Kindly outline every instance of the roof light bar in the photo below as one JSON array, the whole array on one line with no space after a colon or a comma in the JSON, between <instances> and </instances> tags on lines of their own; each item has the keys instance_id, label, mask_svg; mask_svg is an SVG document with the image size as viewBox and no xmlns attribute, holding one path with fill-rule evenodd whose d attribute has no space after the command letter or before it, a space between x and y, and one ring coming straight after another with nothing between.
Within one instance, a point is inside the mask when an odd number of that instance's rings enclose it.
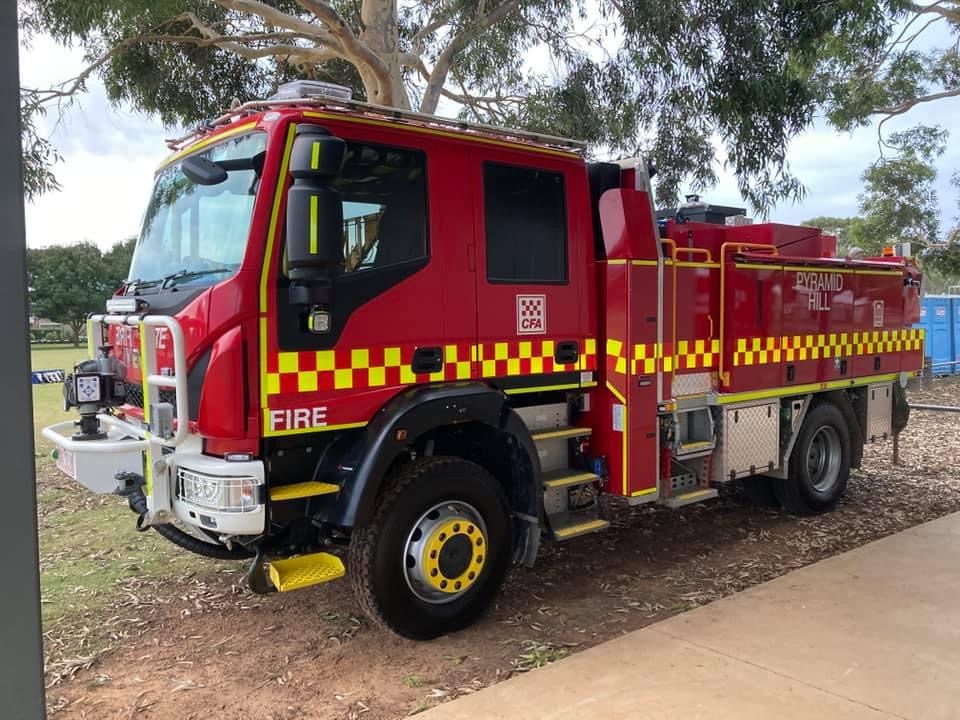
<instances>
[{"instance_id":1,"label":"roof light bar","mask_svg":"<svg viewBox=\"0 0 960 720\"><path fill-rule=\"evenodd\" d=\"M352 90L344 86L327 82L308 80L294 80L280 85L277 92L268 99L273 100L284 100L314 98L330 98L343 101L352 101Z\"/></svg>"}]
</instances>

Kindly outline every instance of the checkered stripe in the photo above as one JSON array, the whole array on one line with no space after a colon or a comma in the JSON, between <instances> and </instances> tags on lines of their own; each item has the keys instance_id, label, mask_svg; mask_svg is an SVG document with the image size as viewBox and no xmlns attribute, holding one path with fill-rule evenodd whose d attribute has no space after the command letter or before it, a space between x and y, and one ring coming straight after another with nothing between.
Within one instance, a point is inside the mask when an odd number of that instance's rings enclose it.
<instances>
[{"instance_id":1,"label":"checkered stripe","mask_svg":"<svg viewBox=\"0 0 960 720\"><path fill-rule=\"evenodd\" d=\"M632 365L632 374L650 374L656 371L658 367L664 372L676 372L688 370L707 370L715 368L718 363L720 346L719 339L697 339L693 340L678 340L675 352L671 343L665 343L661 346L654 344L635 344Z\"/></svg>"},{"instance_id":2,"label":"checkered stripe","mask_svg":"<svg viewBox=\"0 0 960 720\"><path fill-rule=\"evenodd\" d=\"M771 337L737 338L734 354L734 366L747 366L828 358L923 350L923 329L904 329L898 330ZM656 373L658 369L664 372L680 372L688 370L712 370L718 368L720 351L720 339L679 340L674 354L670 344L647 343L633 345L629 366L631 376ZM626 375L628 366L624 343L608 338L606 345L607 368L608 374Z\"/></svg>"},{"instance_id":3,"label":"checkered stripe","mask_svg":"<svg viewBox=\"0 0 960 720\"><path fill-rule=\"evenodd\" d=\"M281 352L268 358L267 394L271 395L349 389L362 389L436 381L470 379L472 366L469 345L446 345L442 347L444 359L442 371L429 374L416 374L410 369L415 347L395 347L340 349L302 352Z\"/></svg>"},{"instance_id":4,"label":"checkered stripe","mask_svg":"<svg viewBox=\"0 0 960 720\"><path fill-rule=\"evenodd\" d=\"M900 329L879 331L786 336L778 337L737 338L733 358L733 366L751 366L771 363L826 359L833 357L848 357L923 350L923 329Z\"/></svg>"},{"instance_id":5,"label":"checkered stripe","mask_svg":"<svg viewBox=\"0 0 960 720\"><path fill-rule=\"evenodd\" d=\"M658 365L666 372L672 371L673 363L672 354L664 353L668 346L654 343L634 344L631 362L631 375L646 374L652 374L657 371Z\"/></svg>"},{"instance_id":6,"label":"checkered stripe","mask_svg":"<svg viewBox=\"0 0 960 720\"><path fill-rule=\"evenodd\" d=\"M520 376L562 372L588 371L597 369L596 340L588 337L577 362L565 364L555 362L556 344L554 340L538 340L483 343L476 346L476 359L479 365L480 377L487 378Z\"/></svg>"},{"instance_id":7,"label":"checkered stripe","mask_svg":"<svg viewBox=\"0 0 960 720\"><path fill-rule=\"evenodd\" d=\"M625 375L627 371L627 362L625 346L625 342L615 339L607 339L606 344L606 369L608 375L618 374Z\"/></svg>"},{"instance_id":8,"label":"checkered stripe","mask_svg":"<svg viewBox=\"0 0 960 720\"><path fill-rule=\"evenodd\" d=\"M695 340L679 340L676 355L678 370L708 370L716 368L719 362L720 344L719 339L699 339Z\"/></svg>"},{"instance_id":9,"label":"checkered stripe","mask_svg":"<svg viewBox=\"0 0 960 720\"><path fill-rule=\"evenodd\" d=\"M443 366L439 372L416 374L410 369L416 347L389 346L383 347L273 353L269 355L266 377L267 396L323 391L388 387L432 382L466 380L477 377L485 378L529 375L584 370L596 370L596 339L587 338L577 363L561 364L554 361L555 342L551 340L521 341L475 344L450 344L442 346Z\"/></svg>"}]
</instances>

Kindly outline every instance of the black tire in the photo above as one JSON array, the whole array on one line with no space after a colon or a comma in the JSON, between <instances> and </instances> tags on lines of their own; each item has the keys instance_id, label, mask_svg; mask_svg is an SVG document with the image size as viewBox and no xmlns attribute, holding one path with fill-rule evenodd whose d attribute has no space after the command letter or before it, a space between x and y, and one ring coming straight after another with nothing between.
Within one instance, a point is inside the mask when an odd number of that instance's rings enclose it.
<instances>
[{"instance_id":1,"label":"black tire","mask_svg":"<svg viewBox=\"0 0 960 720\"><path fill-rule=\"evenodd\" d=\"M774 490L784 509L795 514L815 514L829 510L835 505L846 489L850 471L851 453L850 431L843 413L832 403L822 402L812 406L806 415L789 460L789 476L787 480L779 479L773 481Z\"/></svg>"},{"instance_id":2,"label":"black tire","mask_svg":"<svg viewBox=\"0 0 960 720\"><path fill-rule=\"evenodd\" d=\"M743 486L743 495L750 504L760 507L774 508L779 506L779 501L774 490L774 480L768 477L755 475L743 478L742 482Z\"/></svg>"},{"instance_id":3,"label":"black tire","mask_svg":"<svg viewBox=\"0 0 960 720\"><path fill-rule=\"evenodd\" d=\"M453 457L431 457L414 461L389 478L370 522L352 533L349 556L351 582L358 601L372 620L400 635L414 640L428 640L470 625L489 607L504 579L512 552L510 512L504 491L493 476L477 464ZM440 547L440 556L430 572L435 578L440 567L439 579L429 580L426 569L432 561L427 558L430 539L444 541L441 524L455 523L459 513L469 517L474 510L480 521L449 526L456 529L460 545L447 553L454 544L452 532ZM467 587L456 591L432 586L455 572L442 568L445 556L449 567L456 567ZM454 515L432 518L425 513L438 507ZM472 541L483 535L486 553L481 555ZM456 565L465 557L464 545L470 549L465 566ZM467 579L471 567L478 570ZM417 542L418 551L408 551Z\"/></svg>"}]
</instances>

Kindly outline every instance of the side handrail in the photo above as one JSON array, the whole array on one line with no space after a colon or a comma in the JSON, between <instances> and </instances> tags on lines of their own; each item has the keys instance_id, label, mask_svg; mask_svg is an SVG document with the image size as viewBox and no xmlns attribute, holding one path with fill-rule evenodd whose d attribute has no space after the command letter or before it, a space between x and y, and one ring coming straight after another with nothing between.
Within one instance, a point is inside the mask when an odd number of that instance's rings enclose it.
<instances>
[{"instance_id":1,"label":"side handrail","mask_svg":"<svg viewBox=\"0 0 960 720\"><path fill-rule=\"evenodd\" d=\"M712 254L708 248L688 247L680 247L674 246L672 257L675 262L679 260L679 254L684 253L693 256L705 256L704 262L712 263Z\"/></svg>"},{"instance_id":2,"label":"side handrail","mask_svg":"<svg viewBox=\"0 0 960 720\"><path fill-rule=\"evenodd\" d=\"M724 363L726 338L725 333L725 297L726 291L727 255L728 251L741 252L745 250L757 250L768 251L775 256L779 254L776 245L745 242L726 242L721 245L720 258L720 301L719 311L720 315L719 332L719 363L718 374L721 385L726 386L730 384L730 374Z\"/></svg>"}]
</instances>

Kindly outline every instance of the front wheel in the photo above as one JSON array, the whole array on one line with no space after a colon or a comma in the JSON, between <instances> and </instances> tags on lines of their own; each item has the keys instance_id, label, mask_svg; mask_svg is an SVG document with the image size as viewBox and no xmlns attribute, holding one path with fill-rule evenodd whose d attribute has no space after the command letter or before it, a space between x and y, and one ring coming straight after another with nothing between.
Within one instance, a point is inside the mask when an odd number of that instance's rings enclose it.
<instances>
[{"instance_id":1,"label":"front wheel","mask_svg":"<svg viewBox=\"0 0 960 720\"><path fill-rule=\"evenodd\" d=\"M820 403L811 408L805 418L790 458L788 480L774 480L774 490L779 500L787 511L798 514L813 514L831 509L845 491L849 475L851 451L850 431L844 415L837 406L830 403Z\"/></svg>"},{"instance_id":2,"label":"front wheel","mask_svg":"<svg viewBox=\"0 0 960 720\"><path fill-rule=\"evenodd\" d=\"M422 641L468 626L488 608L501 584L511 558L511 530L509 508L503 490L492 475L476 464L454 457L435 457L416 460L389 479L370 523L352 533L350 549L350 573L354 592L367 614L377 623L405 637Z\"/></svg>"}]
</instances>

